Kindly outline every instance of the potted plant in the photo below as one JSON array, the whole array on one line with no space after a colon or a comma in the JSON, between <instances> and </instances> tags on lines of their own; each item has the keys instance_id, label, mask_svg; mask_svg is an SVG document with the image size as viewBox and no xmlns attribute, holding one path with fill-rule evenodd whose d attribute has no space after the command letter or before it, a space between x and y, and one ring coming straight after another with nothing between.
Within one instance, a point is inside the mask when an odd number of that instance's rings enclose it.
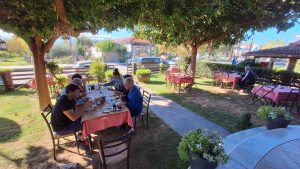
<instances>
[{"instance_id":1,"label":"potted plant","mask_svg":"<svg viewBox=\"0 0 300 169\"><path fill-rule=\"evenodd\" d=\"M201 130L197 130L195 131L189 132L187 135L182 138L178 148L179 157L183 160L187 162L188 161L190 161L191 165L191 169L213 169L217 167L220 163L224 164L228 161L228 157L223 147L223 141L221 136L214 132L206 132L208 131L202 132Z\"/></svg>"},{"instance_id":2,"label":"potted plant","mask_svg":"<svg viewBox=\"0 0 300 169\"><path fill-rule=\"evenodd\" d=\"M267 120L267 123L266 128L269 130L277 128L286 128L293 118L289 112L283 107L262 106L261 106L257 111L257 115L262 119Z\"/></svg>"},{"instance_id":3,"label":"potted plant","mask_svg":"<svg viewBox=\"0 0 300 169\"><path fill-rule=\"evenodd\" d=\"M136 72L137 77L138 81L142 82L146 82L150 80L151 71L150 69L140 68L142 69L138 69Z\"/></svg>"},{"instance_id":4,"label":"potted plant","mask_svg":"<svg viewBox=\"0 0 300 169\"><path fill-rule=\"evenodd\" d=\"M0 75L3 82L5 86L5 90L7 91L11 91L14 90L14 86L13 81L11 74L11 72L14 70L7 68L2 68L4 69L0 69Z\"/></svg>"}]
</instances>

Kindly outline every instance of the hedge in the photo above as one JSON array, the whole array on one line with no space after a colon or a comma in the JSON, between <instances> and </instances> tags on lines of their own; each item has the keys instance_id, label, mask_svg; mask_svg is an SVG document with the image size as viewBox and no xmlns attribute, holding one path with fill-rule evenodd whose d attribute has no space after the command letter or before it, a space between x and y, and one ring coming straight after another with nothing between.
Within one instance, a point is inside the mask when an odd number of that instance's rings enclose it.
<instances>
[{"instance_id":1,"label":"hedge","mask_svg":"<svg viewBox=\"0 0 300 169\"><path fill-rule=\"evenodd\" d=\"M212 78L214 70L215 71L225 71L229 72L233 71L238 72L244 72L244 66L242 65L238 65L224 64L216 63L198 62L197 64L196 73L196 77ZM276 71L277 70L272 70L260 67L251 67L251 68L255 73L257 77L263 77L278 81L282 84L284 84L288 85L293 81L300 78L300 74L298 73L288 71L284 70Z\"/></svg>"}]
</instances>

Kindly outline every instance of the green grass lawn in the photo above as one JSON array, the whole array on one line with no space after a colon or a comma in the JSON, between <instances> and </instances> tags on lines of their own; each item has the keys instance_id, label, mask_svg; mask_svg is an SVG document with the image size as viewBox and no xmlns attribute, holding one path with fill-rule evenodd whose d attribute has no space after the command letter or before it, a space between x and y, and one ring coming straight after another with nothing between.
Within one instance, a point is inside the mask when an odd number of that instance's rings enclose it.
<instances>
[{"instance_id":1,"label":"green grass lawn","mask_svg":"<svg viewBox=\"0 0 300 169\"><path fill-rule=\"evenodd\" d=\"M32 65L31 63L27 63L24 59L23 57L18 57L14 58L10 58L6 60L1 59L0 62L0 66L21 66Z\"/></svg>"},{"instance_id":2,"label":"green grass lawn","mask_svg":"<svg viewBox=\"0 0 300 169\"><path fill-rule=\"evenodd\" d=\"M181 94L174 93L170 88L166 87L164 78L164 74L153 74L151 77L151 81L147 83L141 83L141 85L152 90L165 97L170 99L175 102L200 115L203 117L220 125L229 131L232 132L238 131L235 127L238 122L240 115L236 114L237 113L227 111L223 109L222 110L212 106L204 106L204 104L187 101L188 98L192 100L194 96L189 96L183 93ZM197 95L207 94L212 95L213 99L212 101L217 105L219 100L225 99L229 98L227 94L217 93L210 93L208 88L206 87L210 86L211 80L207 79L196 79L196 82L200 84L197 85ZM242 99L240 98L233 98L236 97L232 95L230 99Z\"/></svg>"},{"instance_id":3,"label":"green grass lawn","mask_svg":"<svg viewBox=\"0 0 300 169\"><path fill-rule=\"evenodd\" d=\"M58 168L64 163L76 162L89 168L97 166L99 158L97 153L95 153L90 156L83 156L65 151L58 151L58 157L59 161L54 161L52 154L52 145L49 132L46 125L41 116L38 106L38 99L35 92L28 92L27 90L15 91L4 93L1 88L0 93L0 168ZM137 135L132 138L130 165L132 169L168 169L166 168L178 169L187 168L187 164L180 160L177 153L177 147L181 137L160 120L160 119L153 115L150 116L150 129L147 129L143 124L139 126ZM73 144L68 149L74 152L78 152ZM71 137L69 138L72 140L75 138Z\"/></svg>"}]
</instances>

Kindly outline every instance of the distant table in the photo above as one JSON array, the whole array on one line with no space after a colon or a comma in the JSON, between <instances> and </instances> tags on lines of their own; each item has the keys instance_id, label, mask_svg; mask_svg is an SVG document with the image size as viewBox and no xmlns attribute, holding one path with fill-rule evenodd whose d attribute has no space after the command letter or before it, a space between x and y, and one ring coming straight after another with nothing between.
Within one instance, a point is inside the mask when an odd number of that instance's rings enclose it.
<instances>
[{"instance_id":1,"label":"distant table","mask_svg":"<svg viewBox=\"0 0 300 169\"><path fill-rule=\"evenodd\" d=\"M192 76L184 74L185 73L169 73L171 74L167 74L165 78L165 80L175 84L178 84L179 86L179 94L181 89L181 84L185 83L186 84L190 84L194 82L193 78L192 77Z\"/></svg>"},{"instance_id":2,"label":"distant table","mask_svg":"<svg viewBox=\"0 0 300 169\"><path fill-rule=\"evenodd\" d=\"M219 72L214 74L214 79L222 81L226 80L227 82L232 83L233 83L232 89L233 87L234 89L234 87L241 78L242 80L242 78L239 74L235 73L228 73L230 74L223 72Z\"/></svg>"},{"instance_id":3,"label":"distant table","mask_svg":"<svg viewBox=\"0 0 300 169\"><path fill-rule=\"evenodd\" d=\"M268 85L266 86L258 85L254 87L251 92L257 96L266 98L270 100L272 100L273 103L277 104L283 101L293 101L297 96L299 100L300 99L299 90L292 90L292 88L287 86L280 86Z\"/></svg>"},{"instance_id":4,"label":"distant table","mask_svg":"<svg viewBox=\"0 0 300 169\"><path fill-rule=\"evenodd\" d=\"M103 110L103 106L101 106L96 108L96 110L90 112L86 112L82 118L81 120L83 125L83 129L82 134L83 138L86 138L97 131L105 130L105 129L116 126L119 126L126 123L131 127L133 127L133 124L130 111L129 110L126 106L122 106L122 110L114 112L107 113L103 113L102 110ZM106 99L110 99L111 95L112 97L112 92L107 90L102 90L100 94L100 90L94 90L90 93L86 95L92 98L94 98L104 96L106 96ZM105 106L108 106L109 102L108 104L107 102Z\"/></svg>"}]
</instances>

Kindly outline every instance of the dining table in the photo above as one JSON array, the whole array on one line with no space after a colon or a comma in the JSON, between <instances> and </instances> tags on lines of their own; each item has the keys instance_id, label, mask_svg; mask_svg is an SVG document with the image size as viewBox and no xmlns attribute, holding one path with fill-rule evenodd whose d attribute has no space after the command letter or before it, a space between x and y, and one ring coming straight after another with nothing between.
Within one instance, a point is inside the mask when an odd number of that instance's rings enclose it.
<instances>
[{"instance_id":1,"label":"dining table","mask_svg":"<svg viewBox=\"0 0 300 169\"><path fill-rule=\"evenodd\" d=\"M265 98L271 100L274 104L278 105L281 102L288 101L292 101L296 99L300 99L299 91L298 89L294 89L288 86L284 86L266 85L257 85L252 89L251 93L256 95L256 96Z\"/></svg>"},{"instance_id":2,"label":"dining table","mask_svg":"<svg viewBox=\"0 0 300 169\"><path fill-rule=\"evenodd\" d=\"M133 123L129 109L124 105L120 107L120 109L116 108L116 110L113 109L113 105L116 105L119 99L114 93L106 88L98 88L95 90L90 91L87 95L90 99L94 100L98 98L105 97L105 102L102 104L95 105L91 107L88 111L85 112L81 119L81 121L83 125L82 134L83 138L87 138L88 137L92 134L98 131L104 130L112 127L119 126L126 124L132 128L133 128Z\"/></svg>"},{"instance_id":3,"label":"dining table","mask_svg":"<svg viewBox=\"0 0 300 169\"><path fill-rule=\"evenodd\" d=\"M232 90L241 78L242 80L242 76L240 75L236 72L231 73L223 72L217 72L215 73L214 74L214 78L215 80L224 81L228 81L226 82L234 84L232 86Z\"/></svg>"},{"instance_id":4,"label":"dining table","mask_svg":"<svg viewBox=\"0 0 300 169\"><path fill-rule=\"evenodd\" d=\"M170 73L166 75L165 80L176 85L178 85L179 89L179 94L181 89L181 84L190 84L194 83L194 81L192 77L193 76L188 75L184 73Z\"/></svg>"}]
</instances>

